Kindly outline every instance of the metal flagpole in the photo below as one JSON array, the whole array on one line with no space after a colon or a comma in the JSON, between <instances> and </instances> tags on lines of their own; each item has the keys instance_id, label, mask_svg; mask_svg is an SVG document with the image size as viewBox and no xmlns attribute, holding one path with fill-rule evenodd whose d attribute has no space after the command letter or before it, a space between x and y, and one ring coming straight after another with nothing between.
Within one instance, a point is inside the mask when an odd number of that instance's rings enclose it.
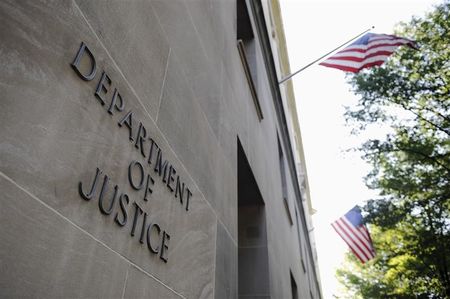
<instances>
[{"instance_id":1,"label":"metal flagpole","mask_svg":"<svg viewBox=\"0 0 450 299\"><path fill-rule=\"evenodd\" d=\"M324 55L305 66L294 73L291 74L279 81L279 85L283 83L297 74L302 71L314 64L325 57L344 46L345 45L359 37L371 30L375 28L373 25L372 27L368 29L354 37L337 47Z\"/></svg>"}]
</instances>

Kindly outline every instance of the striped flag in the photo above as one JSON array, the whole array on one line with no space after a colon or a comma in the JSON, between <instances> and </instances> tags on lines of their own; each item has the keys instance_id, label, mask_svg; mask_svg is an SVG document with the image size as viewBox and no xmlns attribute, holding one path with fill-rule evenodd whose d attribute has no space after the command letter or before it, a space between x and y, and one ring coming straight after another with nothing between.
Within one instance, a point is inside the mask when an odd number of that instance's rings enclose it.
<instances>
[{"instance_id":1,"label":"striped flag","mask_svg":"<svg viewBox=\"0 0 450 299\"><path fill-rule=\"evenodd\" d=\"M320 65L338 69L349 72L358 73L361 69L375 66L383 64L387 59L399 46L406 45L412 48L416 49L415 42L406 38L402 38L392 35L369 33L367 33L357 40L342 50L329 57L329 58L320 63Z\"/></svg>"},{"instance_id":2,"label":"striped flag","mask_svg":"<svg viewBox=\"0 0 450 299\"><path fill-rule=\"evenodd\" d=\"M360 207L356 206L353 208L343 216L331 224L336 231L343 239L347 243L351 250L358 258L363 264L369 260L375 257L375 251L373 247L372 241L368 230L363 223L363 219L359 208Z\"/></svg>"}]
</instances>

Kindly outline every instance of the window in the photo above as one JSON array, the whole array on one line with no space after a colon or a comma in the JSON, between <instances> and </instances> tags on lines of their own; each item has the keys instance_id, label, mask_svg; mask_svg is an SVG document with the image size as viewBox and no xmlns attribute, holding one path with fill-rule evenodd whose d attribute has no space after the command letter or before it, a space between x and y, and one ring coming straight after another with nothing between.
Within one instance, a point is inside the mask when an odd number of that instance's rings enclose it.
<instances>
[{"instance_id":1,"label":"window","mask_svg":"<svg viewBox=\"0 0 450 299\"><path fill-rule=\"evenodd\" d=\"M298 213L296 207L295 209L295 215L296 223L298 234L298 238L299 248L300 256L302 267L304 272L306 272L306 268L305 263L303 257L303 250L301 240L301 234L299 222L299 218Z\"/></svg>"},{"instance_id":2,"label":"window","mask_svg":"<svg viewBox=\"0 0 450 299\"><path fill-rule=\"evenodd\" d=\"M257 93L257 70L256 51L256 47L253 30L251 23L249 14L245 0L237 0L237 45L240 56L249 87L258 117L260 121L263 119L262 111Z\"/></svg>"},{"instance_id":3,"label":"window","mask_svg":"<svg viewBox=\"0 0 450 299\"><path fill-rule=\"evenodd\" d=\"M287 184L286 173L285 164L285 160L279 137L278 138L278 145L279 159L279 163L281 179L282 194L283 202L287 212L290 225L293 225L293 222L289 207L288 198Z\"/></svg>"}]
</instances>

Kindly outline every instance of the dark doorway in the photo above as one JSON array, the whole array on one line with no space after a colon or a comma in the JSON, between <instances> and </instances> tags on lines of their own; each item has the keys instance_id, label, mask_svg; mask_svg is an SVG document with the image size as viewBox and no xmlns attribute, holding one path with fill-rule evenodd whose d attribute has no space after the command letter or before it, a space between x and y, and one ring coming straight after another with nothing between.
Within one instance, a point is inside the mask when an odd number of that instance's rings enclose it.
<instances>
[{"instance_id":1,"label":"dark doorway","mask_svg":"<svg viewBox=\"0 0 450 299\"><path fill-rule=\"evenodd\" d=\"M270 288L267 244L266 221L264 202L252 171L240 142L238 141L238 290L239 298L270 298Z\"/></svg>"},{"instance_id":2,"label":"dark doorway","mask_svg":"<svg viewBox=\"0 0 450 299\"><path fill-rule=\"evenodd\" d=\"M298 292L297 285L293 276L291 272L290 274L291 282L291 289L292 295L292 299L298 299Z\"/></svg>"}]
</instances>

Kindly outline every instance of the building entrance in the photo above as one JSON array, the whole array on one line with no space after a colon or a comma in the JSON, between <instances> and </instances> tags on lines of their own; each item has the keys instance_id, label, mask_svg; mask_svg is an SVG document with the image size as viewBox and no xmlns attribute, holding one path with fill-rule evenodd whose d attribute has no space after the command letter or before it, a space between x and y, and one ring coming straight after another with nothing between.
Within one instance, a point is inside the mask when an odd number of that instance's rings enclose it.
<instances>
[{"instance_id":1,"label":"building entrance","mask_svg":"<svg viewBox=\"0 0 450 299\"><path fill-rule=\"evenodd\" d=\"M270 286L268 260L268 255L265 208L264 202L248 161L240 142L238 140L238 288L239 298L270 298Z\"/></svg>"}]
</instances>

